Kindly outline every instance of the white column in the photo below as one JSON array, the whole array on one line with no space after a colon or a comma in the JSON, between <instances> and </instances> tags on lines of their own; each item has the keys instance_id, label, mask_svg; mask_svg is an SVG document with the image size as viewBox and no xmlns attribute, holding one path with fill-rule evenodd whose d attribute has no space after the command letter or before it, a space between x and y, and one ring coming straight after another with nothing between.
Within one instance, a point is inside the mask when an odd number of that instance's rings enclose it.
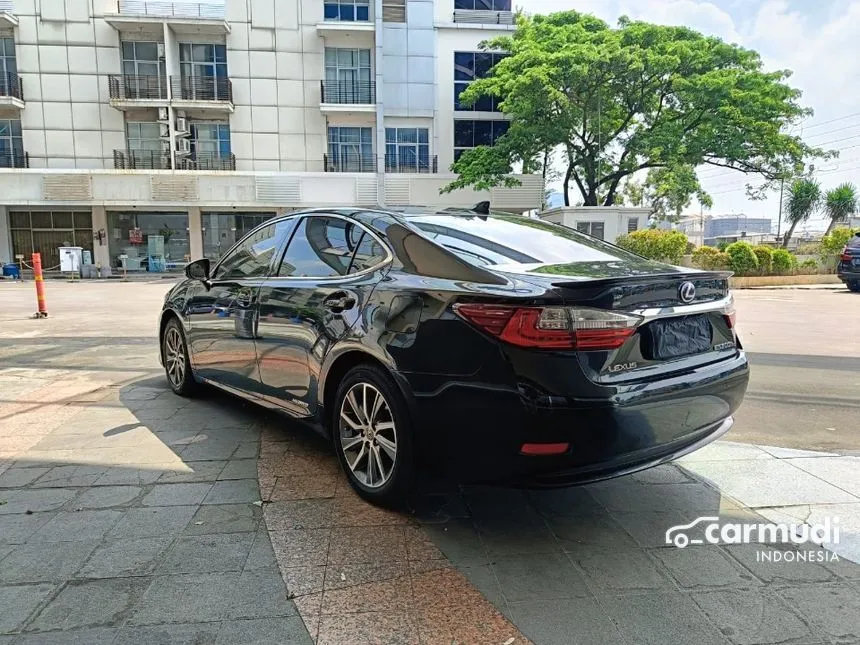
<instances>
[{"instance_id":1,"label":"white column","mask_svg":"<svg viewBox=\"0 0 860 645\"><path fill-rule=\"evenodd\" d=\"M384 118L384 104L382 99L384 92L383 63L383 15L382 0L375 0L374 6L375 14L375 62L376 110L376 142L378 201L380 206L385 206L386 199L385 194L385 141Z\"/></svg>"},{"instance_id":2,"label":"white column","mask_svg":"<svg viewBox=\"0 0 860 645\"><path fill-rule=\"evenodd\" d=\"M93 242L93 262L102 267L110 267L110 262L109 244L110 232L107 222L106 209L102 206L93 206L92 211L92 223L94 239ZM104 234L99 238L100 231Z\"/></svg>"},{"instance_id":3,"label":"white column","mask_svg":"<svg viewBox=\"0 0 860 645\"><path fill-rule=\"evenodd\" d=\"M7 207L0 206L0 263L5 263L13 261L11 245L11 236L9 224L9 217Z\"/></svg>"},{"instance_id":4,"label":"white column","mask_svg":"<svg viewBox=\"0 0 860 645\"><path fill-rule=\"evenodd\" d=\"M192 261L198 260L203 258L202 217L200 207L192 207L188 209L189 245L189 253Z\"/></svg>"}]
</instances>

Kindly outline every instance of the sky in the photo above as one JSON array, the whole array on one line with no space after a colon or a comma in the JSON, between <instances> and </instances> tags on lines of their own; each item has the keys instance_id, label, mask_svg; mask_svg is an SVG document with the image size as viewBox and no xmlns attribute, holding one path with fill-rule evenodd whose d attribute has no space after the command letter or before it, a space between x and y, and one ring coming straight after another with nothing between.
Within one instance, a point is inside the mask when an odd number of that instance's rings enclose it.
<instances>
[{"instance_id":1,"label":"sky","mask_svg":"<svg viewBox=\"0 0 860 645\"><path fill-rule=\"evenodd\" d=\"M848 180L860 187L860 25L860 0L513 0L516 6L530 13L545 13L571 9L591 13L613 25L621 15L661 24L682 25L758 51L767 69L791 69L794 73L788 82L803 92L802 104L813 109L815 115L796 127L796 132L812 145L840 151L839 159L819 162L817 176L825 190ZM765 201L752 201L746 197L744 188L746 181L741 173L709 167L700 171L701 182L714 199L713 215L740 213L773 218L775 227L779 208L778 192ZM807 226L808 230L823 229L822 219L815 219ZM699 211L695 202L690 210Z\"/></svg>"}]
</instances>

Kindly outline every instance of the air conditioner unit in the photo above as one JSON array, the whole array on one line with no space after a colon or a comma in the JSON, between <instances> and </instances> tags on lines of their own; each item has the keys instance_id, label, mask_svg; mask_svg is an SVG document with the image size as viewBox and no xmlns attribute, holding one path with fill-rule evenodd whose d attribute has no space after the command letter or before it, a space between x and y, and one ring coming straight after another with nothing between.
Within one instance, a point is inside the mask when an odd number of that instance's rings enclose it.
<instances>
[{"instance_id":1,"label":"air conditioner unit","mask_svg":"<svg viewBox=\"0 0 860 645\"><path fill-rule=\"evenodd\" d=\"M190 154L190 140L186 138L182 138L177 140L177 154L186 155Z\"/></svg>"},{"instance_id":2,"label":"air conditioner unit","mask_svg":"<svg viewBox=\"0 0 860 645\"><path fill-rule=\"evenodd\" d=\"M163 43L157 43L157 54L159 58L164 58L165 56L165 44Z\"/></svg>"},{"instance_id":3,"label":"air conditioner unit","mask_svg":"<svg viewBox=\"0 0 860 645\"><path fill-rule=\"evenodd\" d=\"M170 153L171 151L171 142L168 140L162 140L161 143L161 148L163 153Z\"/></svg>"},{"instance_id":4,"label":"air conditioner unit","mask_svg":"<svg viewBox=\"0 0 860 645\"><path fill-rule=\"evenodd\" d=\"M169 113L168 108L164 107L158 107L158 121L169 122Z\"/></svg>"},{"instance_id":5,"label":"air conditioner unit","mask_svg":"<svg viewBox=\"0 0 860 645\"><path fill-rule=\"evenodd\" d=\"M188 134L188 125L186 117L178 117L176 120L176 132L178 136L184 134Z\"/></svg>"},{"instance_id":6,"label":"air conditioner unit","mask_svg":"<svg viewBox=\"0 0 860 645\"><path fill-rule=\"evenodd\" d=\"M176 110L176 114L177 118L186 118L186 114L185 110Z\"/></svg>"},{"instance_id":7,"label":"air conditioner unit","mask_svg":"<svg viewBox=\"0 0 860 645\"><path fill-rule=\"evenodd\" d=\"M170 134L169 129L169 124L167 123L161 123L159 124L160 128L160 137L163 138L169 138Z\"/></svg>"}]
</instances>

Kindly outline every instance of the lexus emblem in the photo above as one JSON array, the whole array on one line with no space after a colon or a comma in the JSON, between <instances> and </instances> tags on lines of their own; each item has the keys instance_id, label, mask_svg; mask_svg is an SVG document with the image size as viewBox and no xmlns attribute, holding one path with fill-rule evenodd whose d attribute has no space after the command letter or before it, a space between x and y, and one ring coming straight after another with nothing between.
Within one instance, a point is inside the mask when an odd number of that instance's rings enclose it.
<instances>
[{"instance_id":1,"label":"lexus emblem","mask_svg":"<svg viewBox=\"0 0 860 645\"><path fill-rule=\"evenodd\" d=\"M681 284L679 288L679 294L680 298L683 303L691 303L695 299L696 291L695 285L691 282L688 281Z\"/></svg>"}]
</instances>

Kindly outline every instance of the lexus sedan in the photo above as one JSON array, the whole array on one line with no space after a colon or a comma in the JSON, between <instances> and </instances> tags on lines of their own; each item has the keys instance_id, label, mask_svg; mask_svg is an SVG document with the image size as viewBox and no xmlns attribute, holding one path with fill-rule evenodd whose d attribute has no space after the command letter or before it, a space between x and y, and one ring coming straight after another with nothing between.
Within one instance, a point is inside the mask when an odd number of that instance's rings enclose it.
<instances>
[{"instance_id":1,"label":"lexus sedan","mask_svg":"<svg viewBox=\"0 0 860 645\"><path fill-rule=\"evenodd\" d=\"M275 409L306 422L331 441L350 484L368 501L391 505L404 500L418 472L456 477L458 481L500 482L529 487L556 487L595 481L645 469L687 454L727 432L748 384L748 364L737 336L727 273L697 271L651 261L574 230L517 215L490 214L486 202L473 210L391 212L350 208L305 211L271 220L244 237L213 266L205 259L189 264L184 279L167 294L160 320L161 357L171 389L184 397L205 383Z\"/></svg>"},{"instance_id":2,"label":"lexus sedan","mask_svg":"<svg viewBox=\"0 0 860 645\"><path fill-rule=\"evenodd\" d=\"M841 253L837 269L837 274L840 280L843 281L849 290L855 292L860 292L860 232L857 232L854 237L849 240Z\"/></svg>"}]
</instances>

